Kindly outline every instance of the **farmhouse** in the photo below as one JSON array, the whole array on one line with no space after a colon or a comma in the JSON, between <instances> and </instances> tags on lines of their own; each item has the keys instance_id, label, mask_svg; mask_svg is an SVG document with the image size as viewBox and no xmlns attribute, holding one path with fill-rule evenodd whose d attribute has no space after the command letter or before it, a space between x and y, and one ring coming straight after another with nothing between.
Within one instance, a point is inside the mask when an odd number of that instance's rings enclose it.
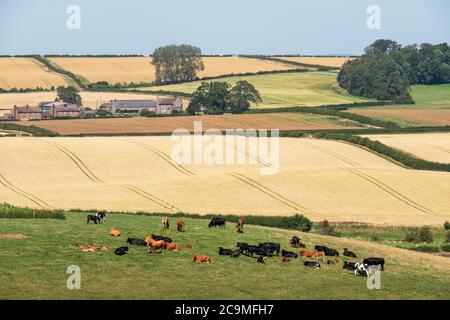
<instances>
[{"instance_id":1,"label":"farmhouse","mask_svg":"<svg viewBox=\"0 0 450 320\"><path fill-rule=\"evenodd\" d=\"M157 114L171 114L175 112L181 112L183 109L183 104L182 100L178 97L168 98L159 98L159 97L155 100L119 100L115 99L101 105L100 108L108 111L114 113L139 113L143 111L153 112Z\"/></svg>"},{"instance_id":2,"label":"farmhouse","mask_svg":"<svg viewBox=\"0 0 450 320\"><path fill-rule=\"evenodd\" d=\"M76 118L80 117L81 113L81 108L75 104L65 102L61 101L55 101L51 102L42 102L37 105L43 112L48 113L50 117L55 118Z\"/></svg>"},{"instance_id":3,"label":"farmhouse","mask_svg":"<svg viewBox=\"0 0 450 320\"><path fill-rule=\"evenodd\" d=\"M18 120L24 121L33 120L40 120L44 119L48 117L48 114L43 111L40 108L36 107L32 107L27 105L22 107L14 106L12 110L12 114L11 115L13 119Z\"/></svg>"}]
</instances>

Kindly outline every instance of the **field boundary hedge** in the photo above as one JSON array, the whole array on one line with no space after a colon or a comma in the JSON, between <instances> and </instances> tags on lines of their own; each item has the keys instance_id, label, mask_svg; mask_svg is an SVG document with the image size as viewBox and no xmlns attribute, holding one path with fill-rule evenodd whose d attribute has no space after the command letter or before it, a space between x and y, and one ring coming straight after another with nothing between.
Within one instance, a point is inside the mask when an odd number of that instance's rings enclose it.
<instances>
[{"instance_id":1,"label":"field boundary hedge","mask_svg":"<svg viewBox=\"0 0 450 320\"><path fill-rule=\"evenodd\" d=\"M6 122L2 122L1 124L0 122L0 129L3 130L21 131L38 137L52 137L59 136L59 134L55 132L36 126L33 125L29 126L22 126L15 123Z\"/></svg>"},{"instance_id":2,"label":"field boundary hedge","mask_svg":"<svg viewBox=\"0 0 450 320\"><path fill-rule=\"evenodd\" d=\"M51 62L43 56L36 55L31 57L43 64L50 70L56 73L58 73L68 77L74 81L80 88L85 89L86 89L86 85L84 83L78 76L71 72L56 66Z\"/></svg>"},{"instance_id":3,"label":"field boundary hedge","mask_svg":"<svg viewBox=\"0 0 450 320\"><path fill-rule=\"evenodd\" d=\"M65 215L63 211L55 210L32 209L28 208L18 207L5 203L0 205L0 218L15 219L65 219Z\"/></svg>"},{"instance_id":4,"label":"field boundary hedge","mask_svg":"<svg viewBox=\"0 0 450 320\"><path fill-rule=\"evenodd\" d=\"M340 68L338 67L324 66L325 65L309 64L292 61L284 60L273 56L253 55L240 55L240 57L247 58L253 58L262 60L266 60L280 63L307 68L311 68L318 69L313 71L325 71L340 70Z\"/></svg>"}]
</instances>

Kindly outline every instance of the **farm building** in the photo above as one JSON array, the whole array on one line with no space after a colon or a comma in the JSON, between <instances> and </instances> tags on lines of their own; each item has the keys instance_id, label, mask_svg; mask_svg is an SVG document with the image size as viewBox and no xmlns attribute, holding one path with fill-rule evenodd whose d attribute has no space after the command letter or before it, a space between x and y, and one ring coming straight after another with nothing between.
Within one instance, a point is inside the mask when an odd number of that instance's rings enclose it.
<instances>
[{"instance_id":1,"label":"farm building","mask_svg":"<svg viewBox=\"0 0 450 320\"><path fill-rule=\"evenodd\" d=\"M14 106L12 110L12 114L11 115L13 119L18 120L24 121L33 120L40 120L45 119L47 118L49 114L44 112L38 107L32 107L27 105L22 107Z\"/></svg>"},{"instance_id":2,"label":"farm building","mask_svg":"<svg viewBox=\"0 0 450 320\"><path fill-rule=\"evenodd\" d=\"M157 114L170 114L174 112L181 112L183 109L183 104L182 100L178 97L168 98L159 98L159 97L155 100L119 100L115 99L101 105L100 108L108 111L114 113L139 113L145 111L153 112Z\"/></svg>"},{"instance_id":3,"label":"farm building","mask_svg":"<svg viewBox=\"0 0 450 320\"><path fill-rule=\"evenodd\" d=\"M43 102L38 104L38 107L44 112L49 113L51 118L76 118L80 117L81 113L81 108L75 104L65 102L61 101L55 101L51 102Z\"/></svg>"}]
</instances>

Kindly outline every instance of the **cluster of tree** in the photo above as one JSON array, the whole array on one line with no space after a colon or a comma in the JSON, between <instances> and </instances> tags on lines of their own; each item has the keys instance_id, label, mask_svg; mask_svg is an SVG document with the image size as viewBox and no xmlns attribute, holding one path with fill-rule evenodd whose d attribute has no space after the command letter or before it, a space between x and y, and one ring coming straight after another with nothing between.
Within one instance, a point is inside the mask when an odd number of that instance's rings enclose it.
<instances>
[{"instance_id":1,"label":"cluster of tree","mask_svg":"<svg viewBox=\"0 0 450 320\"><path fill-rule=\"evenodd\" d=\"M64 86L60 86L56 88L57 94L57 100L61 100L62 101L71 103L76 104L79 106L82 106L82 99L80 95L79 94L79 89L74 86L62 87Z\"/></svg>"},{"instance_id":2,"label":"cluster of tree","mask_svg":"<svg viewBox=\"0 0 450 320\"><path fill-rule=\"evenodd\" d=\"M6 89L0 88L0 93L19 93L38 92L44 92L53 91L56 89L52 86L51 88L45 88L38 86L35 88L18 88L14 87L8 90L9 89Z\"/></svg>"},{"instance_id":3,"label":"cluster of tree","mask_svg":"<svg viewBox=\"0 0 450 320\"><path fill-rule=\"evenodd\" d=\"M169 46L160 47L155 50L152 55L152 63L155 67L155 73L156 83L175 83L179 82L192 81L197 78L197 73L205 69L202 59L201 49L190 45L167 45Z\"/></svg>"},{"instance_id":4,"label":"cluster of tree","mask_svg":"<svg viewBox=\"0 0 450 320\"><path fill-rule=\"evenodd\" d=\"M410 85L417 84L437 84L450 82L450 48L446 43L435 45L427 44L402 46L395 41L382 39L376 41L365 49L365 53L360 57L344 64L338 76L339 85L348 90L350 94L383 100L391 100L395 103L414 103L410 93Z\"/></svg>"},{"instance_id":5,"label":"cluster of tree","mask_svg":"<svg viewBox=\"0 0 450 320\"><path fill-rule=\"evenodd\" d=\"M188 114L195 114L201 112L210 115L228 113L239 114L247 111L250 107L251 103L258 103L262 101L260 94L252 84L244 80L243 81L239 81L233 86L226 82L214 81L216 82L202 82L202 83L191 96L191 101L187 109Z\"/></svg>"}]
</instances>

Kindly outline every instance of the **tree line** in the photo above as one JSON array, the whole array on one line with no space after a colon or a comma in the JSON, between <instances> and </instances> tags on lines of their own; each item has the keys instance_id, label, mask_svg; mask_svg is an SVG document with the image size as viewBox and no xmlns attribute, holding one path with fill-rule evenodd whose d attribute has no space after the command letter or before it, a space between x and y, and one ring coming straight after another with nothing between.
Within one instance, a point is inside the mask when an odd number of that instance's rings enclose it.
<instances>
[{"instance_id":1,"label":"tree line","mask_svg":"<svg viewBox=\"0 0 450 320\"><path fill-rule=\"evenodd\" d=\"M395 103L402 104L414 103L410 91L410 85L419 84L429 85L446 83L450 83L450 47L445 43L434 45L426 43L403 46L396 41L381 39L368 46L361 57L347 62L342 66L337 79L340 86L348 90L350 94L381 100L390 100Z\"/></svg>"}]
</instances>

